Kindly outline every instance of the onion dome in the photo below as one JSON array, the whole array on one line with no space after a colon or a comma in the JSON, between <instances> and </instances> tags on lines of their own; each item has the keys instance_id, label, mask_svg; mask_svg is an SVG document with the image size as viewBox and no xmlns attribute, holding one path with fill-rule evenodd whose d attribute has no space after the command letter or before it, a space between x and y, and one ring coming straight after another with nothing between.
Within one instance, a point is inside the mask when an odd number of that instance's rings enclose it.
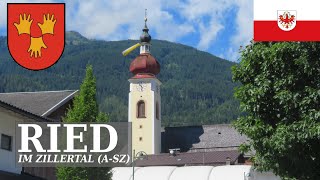
<instances>
[{"instance_id":1,"label":"onion dome","mask_svg":"<svg viewBox=\"0 0 320 180\"><path fill-rule=\"evenodd\" d=\"M145 19L144 17L145 24L144 28L142 30L143 32L141 36L140 35L140 39L141 43L149 43L151 41L151 37L148 32L149 30L146 23L147 23L147 9L145 9Z\"/></svg>"},{"instance_id":2,"label":"onion dome","mask_svg":"<svg viewBox=\"0 0 320 180\"><path fill-rule=\"evenodd\" d=\"M145 25L143 29L142 28L143 32L140 37L140 41L143 43L149 43L151 41L151 37L148 32L149 30L146 24L146 17L145 20Z\"/></svg>"},{"instance_id":3,"label":"onion dome","mask_svg":"<svg viewBox=\"0 0 320 180\"><path fill-rule=\"evenodd\" d=\"M131 71L134 75L133 79L134 78L152 78L160 72L160 65L156 59L150 54L148 53L143 53L145 54L141 54L133 60L130 66L130 73Z\"/></svg>"}]
</instances>

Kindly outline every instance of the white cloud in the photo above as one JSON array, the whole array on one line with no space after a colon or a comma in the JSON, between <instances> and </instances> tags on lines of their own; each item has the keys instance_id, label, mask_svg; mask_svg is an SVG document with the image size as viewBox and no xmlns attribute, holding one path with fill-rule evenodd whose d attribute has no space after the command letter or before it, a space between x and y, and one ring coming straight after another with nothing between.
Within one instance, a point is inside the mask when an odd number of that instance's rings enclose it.
<instances>
[{"instance_id":1,"label":"white cloud","mask_svg":"<svg viewBox=\"0 0 320 180\"><path fill-rule=\"evenodd\" d=\"M225 39L225 43L231 45L226 51L222 53L224 58L233 61L237 61L239 58L239 47L247 45L253 37L253 0L189 0L180 7L180 12L183 16L187 17L187 21L199 23L196 30L200 32L200 39L197 46L200 49L204 50L208 50L213 42L214 43L220 32L226 29L224 19L226 17L226 13L232 8L238 9L235 15L236 33L231 35L230 35L229 39Z\"/></svg>"},{"instance_id":2,"label":"white cloud","mask_svg":"<svg viewBox=\"0 0 320 180\"><path fill-rule=\"evenodd\" d=\"M253 0L235 0L235 5L237 6L238 10L236 18L236 31L237 29L236 34L234 34L231 38L231 45L224 55L228 60L237 62L239 60L240 56L239 52L240 46L244 47L250 43L250 42L253 38Z\"/></svg>"},{"instance_id":3,"label":"white cloud","mask_svg":"<svg viewBox=\"0 0 320 180\"><path fill-rule=\"evenodd\" d=\"M67 15L68 25L68 29L79 31L85 36L91 38L99 38L111 40L116 40L130 38L137 39L141 33L143 26L144 8L149 9L148 14L148 26L151 27L151 31L156 32L157 38L174 41L187 34L194 31L193 26L189 24L181 23L177 23L172 15L163 9L163 5L160 0L144 1L140 0L136 1L121 0L113 1L104 1L100 0L82 1L78 0L78 1L73 2L73 6L78 6L77 11L73 11ZM128 31L126 33L122 28L124 25ZM168 31L171 29L175 29L175 31Z\"/></svg>"},{"instance_id":4,"label":"white cloud","mask_svg":"<svg viewBox=\"0 0 320 180\"><path fill-rule=\"evenodd\" d=\"M237 29L237 33L232 37L232 42L234 45L238 45L238 49L240 46L240 45L244 46L248 44L253 37L253 1L251 0L236 0L236 3L239 9L236 18Z\"/></svg>"},{"instance_id":5,"label":"white cloud","mask_svg":"<svg viewBox=\"0 0 320 180\"><path fill-rule=\"evenodd\" d=\"M229 48L226 52L224 56L224 58L231 61L238 62L239 58L239 50L240 48L233 47L229 47Z\"/></svg>"},{"instance_id":6,"label":"white cloud","mask_svg":"<svg viewBox=\"0 0 320 180\"><path fill-rule=\"evenodd\" d=\"M215 21L211 21L209 27L206 27L201 23L199 27L200 27L200 31L201 35L200 40L198 44L198 48L200 49L207 50L209 47L211 42L214 41L219 31L220 31L225 28L224 27L224 26Z\"/></svg>"},{"instance_id":7,"label":"white cloud","mask_svg":"<svg viewBox=\"0 0 320 180\"><path fill-rule=\"evenodd\" d=\"M0 1L0 27L1 29L5 29L6 31L7 23L7 3L41 3L39 2L43 3L47 3L54 2L51 0L9 0L11 1L7 0L2 0L4 1Z\"/></svg>"},{"instance_id":8,"label":"white cloud","mask_svg":"<svg viewBox=\"0 0 320 180\"><path fill-rule=\"evenodd\" d=\"M224 25L222 24L222 20L224 16L224 12L232 5L231 1L223 0L214 0L216 1L208 0L190 0L183 4L180 8L180 13L186 17L187 21L197 25L195 25L200 34L200 39L197 45L198 48L202 50L209 50L210 44L214 42L219 32L224 29Z\"/></svg>"}]
</instances>

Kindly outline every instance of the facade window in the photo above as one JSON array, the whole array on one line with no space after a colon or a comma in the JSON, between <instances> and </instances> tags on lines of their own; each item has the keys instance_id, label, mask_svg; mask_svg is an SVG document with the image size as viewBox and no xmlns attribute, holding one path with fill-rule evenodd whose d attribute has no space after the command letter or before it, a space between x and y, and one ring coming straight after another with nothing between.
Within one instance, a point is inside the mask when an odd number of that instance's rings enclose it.
<instances>
[{"instance_id":1,"label":"facade window","mask_svg":"<svg viewBox=\"0 0 320 180\"><path fill-rule=\"evenodd\" d=\"M143 126L141 125L139 127L141 130Z\"/></svg>"},{"instance_id":2,"label":"facade window","mask_svg":"<svg viewBox=\"0 0 320 180\"><path fill-rule=\"evenodd\" d=\"M145 52L145 46L141 46L141 51L144 52Z\"/></svg>"},{"instance_id":3,"label":"facade window","mask_svg":"<svg viewBox=\"0 0 320 180\"><path fill-rule=\"evenodd\" d=\"M144 139L141 137L139 137L139 141L142 141Z\"/></svg>"},{"instance_id":4,"label":"facade window","mask_svg":"<svg viewBox=\"0 0 320 180\"><path fill-rule=\"evenodd\" d=\"M10 151L12 150L12 136L4 135L6 134L1 134L1 149L7 150Z\"/></svg>"},{"instance_id":5,"label":"facade window","mask_svg":"<svg viewBox=\"0 0 320 180\"><path fill-rule=\"evenodd\" d=\"M143 101L139 101L137 104L137 118L145 118L145 102Z\"/></svg>"},{"instance_id":6,"label":"facade window","mask_svg":"<svg viewBox=\"0 0 320 180\"><path fill-rule=\"evenodd\" d=\"M156 119L158 119L159 121L160 115L159 104L160 103L156 102Z\"/></svg>"}]
</instances>

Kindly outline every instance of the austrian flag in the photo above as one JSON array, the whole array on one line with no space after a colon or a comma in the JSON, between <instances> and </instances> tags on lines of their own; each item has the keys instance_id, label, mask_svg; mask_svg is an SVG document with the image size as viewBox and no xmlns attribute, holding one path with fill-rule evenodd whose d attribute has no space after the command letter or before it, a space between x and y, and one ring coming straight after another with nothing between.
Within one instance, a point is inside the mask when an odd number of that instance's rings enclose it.
<instances>
[{"instance_id":1,"label":"austrian flag","mask_svg":"<svg viewBox=\"0 0 320 180\"><path fill-rule=\"evenodd\" d=\"M258 0L254 0L254 40L257 41L320 41L320 0Z\"/></svg>"}]
</instances>

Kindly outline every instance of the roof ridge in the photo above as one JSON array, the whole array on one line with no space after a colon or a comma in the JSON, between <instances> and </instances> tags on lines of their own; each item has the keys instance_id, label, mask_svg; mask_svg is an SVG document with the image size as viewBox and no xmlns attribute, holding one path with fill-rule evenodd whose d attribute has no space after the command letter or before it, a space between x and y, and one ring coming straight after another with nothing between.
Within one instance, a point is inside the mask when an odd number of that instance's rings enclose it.
<instances>
[{"instance_id":1,"label":"roof ridge","mask_svg":"<svg viewBox=\"0 0 320 180\"><path fill-rule=\"evenodd\" d=\"M31 93L29 94L34 93L48 93L63 92L74 92L79 90L56 90L54 91L38 91L24 92L20 91L22 92L12 92L0 93L1 94L27 94Z\"/></svg>"},{"instance_id":2,"label":"roof ridge","mask_svg":"<svg viewBox=\"0 0 320 180\"><path fill-rule=\"evenodd\" d=\"M214 153L229 152L239 152L240 154L239 150L230 149L226 149L224 150L219 151L215 151L199 152L178 152L177 155L180 155L193 154L210 153ZM147 155L150 156L159 156L170 155L170 153L166 152L165 153L155 154Z\"/></svg>"}]
</instances>

